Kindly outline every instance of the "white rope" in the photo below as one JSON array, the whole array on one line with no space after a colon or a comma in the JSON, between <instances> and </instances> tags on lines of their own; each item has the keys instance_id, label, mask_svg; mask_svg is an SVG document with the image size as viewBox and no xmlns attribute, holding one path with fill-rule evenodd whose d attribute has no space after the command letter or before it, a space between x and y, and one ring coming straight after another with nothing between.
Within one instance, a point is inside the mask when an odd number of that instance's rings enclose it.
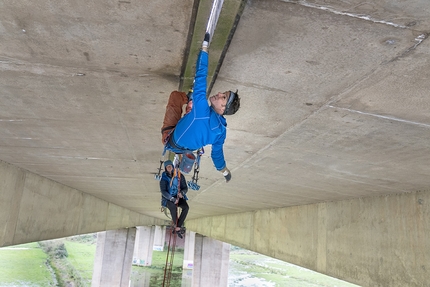
<instances>
[{"instance_id":1,"label":"white rope","mask_svg":"<svg viewBox=\"0 0 430 287\"><path fill-rule=\"evenodd\" d=\"M212 40L213 34L216 27L220 12L222 8L224 0L214 0L211 11L206 29L206 33L207 32L211 35L210 40Z\"/></svg>"}]
</instances>

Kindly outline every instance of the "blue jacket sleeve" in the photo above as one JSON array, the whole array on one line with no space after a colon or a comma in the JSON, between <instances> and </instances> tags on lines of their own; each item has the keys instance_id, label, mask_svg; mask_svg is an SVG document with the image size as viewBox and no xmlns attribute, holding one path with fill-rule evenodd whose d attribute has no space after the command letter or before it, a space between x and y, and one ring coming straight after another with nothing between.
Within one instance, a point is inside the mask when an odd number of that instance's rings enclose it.
<instances>
[{"instance_id":1,"label":"blue jacket sleeve","mask_svg":"<svg viewBox=\"0 0 430 287\"><path fill-rule=\"evenodd\" d=\"M163 198L167 199L168 201L172 197L169 192L169 182L163 179L161 179L160 182L160 190Z\"/></svg>"},{"instance_id":2,"label":"blue jacket sleeve","mask_svg":"<svg viewBox=\"0 0 430 287\"><path fill-rule=\"evenodd\" d=\"M207 85L208 65L208 53L204 51L200 51L196 65L196 69L195 80L193 90L193 111L196 118L208 116L210 107L209 107L206 96Z\"/></svg>"},{"instance_id":3,"label":"blue jacket sleeve","mask_svg":"<svg viewBox=\"0 0 430 287\"><path fill-rule=\"evenodd\" d=\"M223 151L223 146L226 136L225 132L224 134L220 135L216 142L212 144L211 156L214 164L217 170L219 171L225 168L226 164Z\"/></svg>"}]
</instances>

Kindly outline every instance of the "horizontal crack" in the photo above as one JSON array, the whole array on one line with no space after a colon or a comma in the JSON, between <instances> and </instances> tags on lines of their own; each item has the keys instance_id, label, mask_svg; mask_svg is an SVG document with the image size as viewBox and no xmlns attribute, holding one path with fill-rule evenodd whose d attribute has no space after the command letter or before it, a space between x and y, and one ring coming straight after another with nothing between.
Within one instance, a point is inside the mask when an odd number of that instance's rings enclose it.
<instances>
[{"instance_id":1,"label":"horizontal crack","mask_svg":"<svg viewBox=\"0 0 430 287\"><path fill-rule=\"evenodd\" d=\"M338 109L347 111L360 114L371 116L388 120L406 123L409 124L416 125L428 128L430 128L430 125L428 124L417 122L406 120L390 116L387 116L376 114L354 110L351 109L334 106L329 104L330 105L326 105L330 108Z\"/></svg>"},{"instance_id":2,"label":"horizontal crack","mask_svg":"<svg viewBox=\"0 0 430 287\"><path fill-rule=\"evenodd\" d=\"M387 25L405 29L407 26L400 25L389 21L379 20L372 17L368 15L364 15L356 14L345 12L338 11L333 8L319 5L311 3L301 0L281 0L284 2L298 4L304 6L318 9L331 12L335 14L342 15L365 20L370 21L374 23L386 24Z\"/></svg>"},{"instance_id":3,"label":"horizontal crack","mask_svg":"<svg viewBox=\"0 0 430 287\"><path fill-rule=\"evenodd\" d=\"M381 20L376 19L368 15L364 15L356 14L345 12L338 11L333 8L310 3L304 0L280 0L288 3L298 4L304 6L318 9L331 12L335 14L347 16L361 19L369 21L376 23L384 24L398 28L407 29L407 26L397 24L392 22ZM420 45L423 41L427 39L430 33L424 33L419 35L419 36L415 38L415 44L407 49L399 55L389 60L382 63L382 65L393 62L407 55L412 51L416 49L418 45Z\"/></svg>"}]
</instances>

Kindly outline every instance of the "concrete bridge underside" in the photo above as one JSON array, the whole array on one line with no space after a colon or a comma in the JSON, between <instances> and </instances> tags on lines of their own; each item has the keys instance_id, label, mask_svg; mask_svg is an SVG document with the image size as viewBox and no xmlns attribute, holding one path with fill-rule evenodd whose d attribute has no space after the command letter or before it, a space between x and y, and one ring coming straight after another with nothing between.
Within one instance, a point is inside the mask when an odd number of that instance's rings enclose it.
<instances>
[{"instance_id":1,"label":"concrete bridge underside","mask_svg":"<svg viewBox=\"0 0 430 287\"><path fill-rule=\"evenodd\" d=\"M186 225L189 230L364 286L427 286L430 269L430 113L430 85L429 4L423 0L365 2L360 0L346 1L243 1L225 0L218 28L213 36L209 81L211 93L238 88L243 108L235 115L228 117L228 133L224 150L233 178L227 185L211 163L210 146L206 148L201 170L200 191L188 191L190 211ZM0 4L0 247L73 235L134 226L166 224L166 217L160 211L160 194L154 176L162 150L159 133L167 99L172 89L186 90L192 81L193 67L212 1L110 1L102 3L75 0L43 2L15 1Z\"/></svg>"}]
</instances>

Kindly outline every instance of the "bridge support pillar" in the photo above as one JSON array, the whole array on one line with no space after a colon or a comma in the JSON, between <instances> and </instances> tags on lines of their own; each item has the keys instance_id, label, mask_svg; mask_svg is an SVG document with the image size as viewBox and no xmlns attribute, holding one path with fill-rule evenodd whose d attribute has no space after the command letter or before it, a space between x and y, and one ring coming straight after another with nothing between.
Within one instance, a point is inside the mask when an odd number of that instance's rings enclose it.
<instances>
[{"instance_id":1,"label":"bridge support pillar","mask_svg":"<svg viewBox=\"0 0 430 287\"><path fill-rule=\"evenodd\" d=\"M191 231L187 230L185 236L184 252L183 265L183 269L193 269L194 261L194 257L195 237L196 233Z\"/></svg>"},{"instance_id":2,"label":"bridge support pillar","mask_svg":"<svg viewBox=\"0 0 430 287\"><path fill-rule=\"evenodd\" d=\"M165 250L164 249L166 234L166 226L157 226L159 225L155 226L154 243L153 250L161 251Z\"/></svg>"},{"instance_id":3,"label":"bridge support pillar","mask_svg":"<svg viewBox=\"0 0 430 287\"><path fill-rule=\"evenodd\" d=\"M127 228L125 229L111 230L104 232L98 232L97 244L92 281L91 287L108 286L121 286L128 287L129 283L132 264L132 259L136 233L136 228Z\"/></svg>"},{"instance_id":4,"label":"bridge support pillar","mask_svg":"<svg viewBox=\"0 0 430 287\"><path fill-rule=\"evenodd\" d=\"M230 244L224 243L196 233L195 238L194 260L193 279L192 286L208 287L217 286L227 286L228 282L228 272L229 262Z\"/></svg>"},{"instance_id":5,"label":"bridge support pillar","mask_svg":"<svg viewBox=\"0 0 430 287\"><path fill-rule=\"evenodd\" d=\"M154 241L156 226L138 226L136 234L136 241L134 249L133 258L133 264L141 266L152 266L152 260Z\"/></svg>"}]
</instances>

